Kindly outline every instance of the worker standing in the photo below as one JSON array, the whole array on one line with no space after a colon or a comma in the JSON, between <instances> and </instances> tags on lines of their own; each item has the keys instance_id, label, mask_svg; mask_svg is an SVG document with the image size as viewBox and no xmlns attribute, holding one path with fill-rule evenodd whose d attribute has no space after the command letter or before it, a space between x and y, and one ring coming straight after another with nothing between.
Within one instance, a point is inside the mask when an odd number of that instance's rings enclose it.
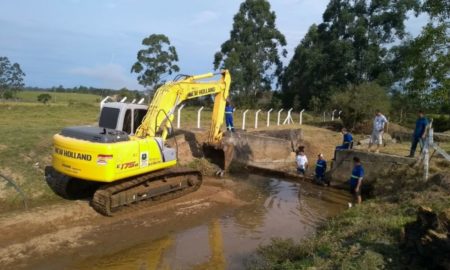
<instances>
[{"instance_id":1,"label":"worker standing","mask_svg":"<svg viewBox=\"0 0 450 270\"><path fill-rule=\"evenodd\" d=\"M350 192L353 196L353 203L355 203L359 204L362 202L361 191L362 182L364 175L364 170L359 158L355 156L353 159L354 163L354 167L353 168L351 177L349 181L350 183ZM351 204L348 205L351 207Z\"/></svg>"},{"instance_id":2,"label":"worker standing","mask_svg":"<svg viewBox=\"0 0 450 270\"><path fill-rule=\"evenodd\" d=\"M427 118L424 116L424 112L419 110L418 115L418 119L416 120L416 124L415 129L413 135L412 142L410 150L410 153L408 157L414 157L415 151L416 153L417 144L420 143L421 148L423 147L423 143L426 135L426 131L429 123Z\"/></svg>"},{"instance_id":3,"label":"worker standing","mask_svg":"<svg viewBox=\"0 0 450 270\"><path fill-rule=\"evenodd\" d=\"M308 165L308 160L303 150L297 152L296 160L297 166L297 172L302 175L305 176Z\"/></svg>"},{"instance_id":4,"label":"worker standing","mask_svg":"<svg viewBox=\"0 0 450 270\"><path fill-rule=\"evenodd\" d=\"M373 144L376 144L376 148L375 152L379 154L379 148L382 143L382 139L385 127L385 126L388 122L387 118L382 114L380 110L377 110L376 113L373 123L373 129L371 137L369 143L369 153Z\"/></svg>"},{"instance_id":5,"label":"worker standing","mask_svg":"<svg viewBox=\"0 0 450 270\"><path fill-rule=\"evenodd\" d=\"M235 109L227 100L225 110L225 114L227 130L232 132L236 131L234 129L233 118L233 114L235 110Z\"/></svg>"},{"instance_id":6,"label":"worker standing","mask_svg":"<svg viewBox=\"0 0 450 270\"><path fill-rule=\"evenodd\" d=\"M327 184L326 185L330 186L330 181L327 181L325 177L325 173L327 168L327 163L322 153L321 152L318 156L318 159L316 163L315 172L315 182L318 184L323 185Z\"/></svg>"}]
</instances>

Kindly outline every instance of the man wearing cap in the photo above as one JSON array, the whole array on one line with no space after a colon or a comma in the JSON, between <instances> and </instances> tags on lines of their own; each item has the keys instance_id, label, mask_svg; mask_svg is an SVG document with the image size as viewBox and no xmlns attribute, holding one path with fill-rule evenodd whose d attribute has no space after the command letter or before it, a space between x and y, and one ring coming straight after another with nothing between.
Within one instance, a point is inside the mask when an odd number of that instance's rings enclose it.
<instances>
[{"instance_id":1,"label":"man wearing cap","mask_svg":"<svg viewBox=\"0 0 450 270\"><path fill-rule=\"evenodd\" d=\"M322 153L321 152L318 156L318 159L316 163L315 172L315 176L314 178L316 183L320 185L326 185L330 186L330 181L327 181L325 178L325 173L327 168L327 164Z\"/></svg>"}]
</instances>

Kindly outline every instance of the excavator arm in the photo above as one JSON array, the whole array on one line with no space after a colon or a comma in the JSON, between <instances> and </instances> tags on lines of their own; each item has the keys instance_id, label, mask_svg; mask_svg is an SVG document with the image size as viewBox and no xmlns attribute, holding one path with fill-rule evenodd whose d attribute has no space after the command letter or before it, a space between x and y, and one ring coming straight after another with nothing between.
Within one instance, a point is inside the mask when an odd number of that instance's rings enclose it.
<instances>
[{"instance_id":1,"label":"excavator arm","mask_svg":"<svg viewBox=\"0 0 450 270\"><path fill-rule=\"evenodd\" d=\"M210 73L194 76L188 76L181 80L170 82L158 88L149 106L148 111L141 124L136 131L135 136L140 138L160 136L165 141L169 130L172 126L175 110L181 103L187 100L209 95L214 95L214 106L212 116L212 121L209 132L209 143L214 144L220 143L222 136L221 127L223 123L225 106L229 94L229 90L231 79L229 72L225 70L217 74ZM221 75L221 79L214 81L200 81L217 75Z\"/></svg>"}]
</instances>

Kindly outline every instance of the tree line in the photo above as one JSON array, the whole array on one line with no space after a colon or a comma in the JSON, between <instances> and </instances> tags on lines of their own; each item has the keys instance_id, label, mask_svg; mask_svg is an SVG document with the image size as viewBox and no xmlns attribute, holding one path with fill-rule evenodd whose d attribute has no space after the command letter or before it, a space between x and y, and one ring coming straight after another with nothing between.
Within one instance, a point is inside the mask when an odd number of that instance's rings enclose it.
<instances>
[{"instance_id":1,"label":"tree line","mask_svg":"<svg viewBox=\"0 0 450 270\"><path fill-rule=\"evenodd\" d=\"M282 60L287 56L285 36L277 29L275 13L267 0L244 0L233 18L233 23L228 40L224 41L212 61L215 70L228 69L232 76L231 95L235 105L243 107L290 107L318 112L331 109L342 110L345 124L351 126L365 118L376 108L397 113L401 121L404 114L422 109L437 113L450 113L450 2L445 0L330 0L323 14L321 23L311 25L308 31L296 48L292 58L285 67ZM151 92L166 82L169 76L179 72L177 51L166 35L152 34L142 40L143 48L137 52L137 60L132 66L130 72L136 74L138 82ZM0 60L0 89L19 89L23 87L23 73L18 64L10 64L3 56ZM412 16L426 15L427 21L418 36L414 37L406 31L406 24ZM67 91L113 93L109 90L79 87Z\"/></svg>"},{"instance_id":2,"label":"tree line","mask_svg":"<svg viewBox=\"0 0 450 270\"><path fill-rule=\"evenodd\" d=\"M286 39L276 26L276 15L267 0L245 0L234 17L230 38L221 45L220 51L215 54L213 62L215 70L229 69L232 76L231 94L237 106L256 107L275 107L280 106L317 111L334 108L342 110L347 124L351 126L365 118L377 108L400 114L425 109L433 112L450 114L450 59L449 55L450 33L450 1L439 0L330 0L323 14L321 23L311 25L307 33L295 49L294 55L286 67L281 60L286 57ZM157 79L178 71L176 50L165 35L152 35L142 41L146 48L138 52L138 60L131 70L137 73L140 84L153 89L165 81ZM406 31L406 24L410 17L425 14L428 20L416 38Z\"/></svg>"}]
</instances>

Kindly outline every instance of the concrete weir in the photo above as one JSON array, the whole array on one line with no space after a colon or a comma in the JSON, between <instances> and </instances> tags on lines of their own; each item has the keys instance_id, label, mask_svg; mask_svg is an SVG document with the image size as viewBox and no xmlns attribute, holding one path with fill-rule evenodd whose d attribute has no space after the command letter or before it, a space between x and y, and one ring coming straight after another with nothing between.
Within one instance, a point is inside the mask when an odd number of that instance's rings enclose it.
<instances>
[{"instance_id":1,"label":"concrete weir","mask_svg":"<svg viewBox=\"0 0 450 270\"><path fill-rule=\"evenodd\" d=\"M298 146L302 139L302 132L299 128L295 130L280 130L257 132L239 132L227 134L225 138L226 142L234 146L233 162L245 166L264 169L270 169L282 171L288 167L292 167L295 159L294 149ZM202 146L206 141L208 133L204 130L179 130L179 134L173 139L168 140L169 145L178 148L178 155L181 163L188 163L194 157L200 157L204 156Z\"/></svg>"},{"instance_id":2,"label":"concrete weir","mask_svg":"<svg viewBox=\"0 0 450 270\"><path fill-rule=\"evenodd\" d=\"M268 133L264 134L246 133L241 133L237 134L234 134L230 141L234 146L234 154L233 161L241 164L258 168L273 169L282 169L288 164L292 165L294 158L293 151L296 139L291 140L287 140L283 138L272 136ZM296 132L293 138L299 137Z\"/></svg>"},{"instance_id":3,"label":"concrete weir","mask_svg":"<svg viewBox=\"0 0 450 270\"><path fill-rule=\"evenodd\" d=\"M330 172L333 182L340 184L346 183L350 176L353 166L353 157L359 157L364 168L365 174L364 179L366 184L373 181L378 177L401 165L412 165L416 159L386 154L370 153L366 151L350 150L342 150L336 152L336 159Z\"/></svg>"}]
</instances>

